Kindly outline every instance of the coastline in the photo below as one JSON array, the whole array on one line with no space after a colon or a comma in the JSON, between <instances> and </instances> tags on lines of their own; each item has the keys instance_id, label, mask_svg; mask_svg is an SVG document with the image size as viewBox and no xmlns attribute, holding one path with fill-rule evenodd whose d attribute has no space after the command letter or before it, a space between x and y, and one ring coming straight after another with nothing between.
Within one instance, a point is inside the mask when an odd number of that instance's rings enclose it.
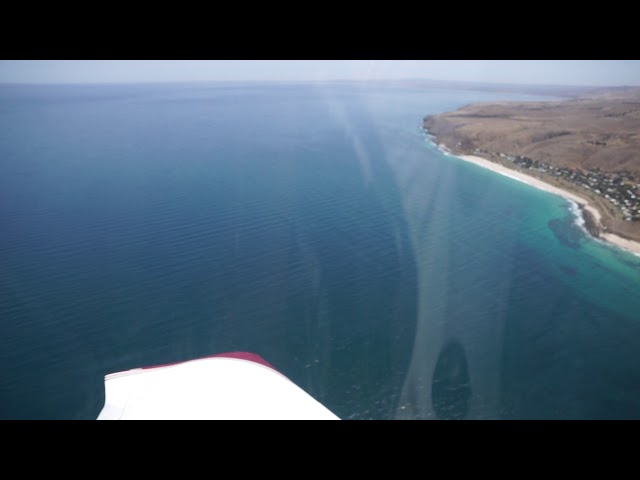
<instances>
[{"instance_id":1,"label":"coastline","mask_svg":"<svg viewBox=\"0 0 640 480\"><path fill-rule=\"evenodd\" d=\"M584 198L572 192L568 191L547 183L539 179L475 155L453 154L445 145L441 144L436 146L446 154L477 165L544 191L555 194L573 202L590 214L598 231L602 231L601 218L601 213ZM640 257L640 243L627 239L611 233L602 233L595 235L590 231L595 238L610 244Z\"/></svg>"}]
</instances>

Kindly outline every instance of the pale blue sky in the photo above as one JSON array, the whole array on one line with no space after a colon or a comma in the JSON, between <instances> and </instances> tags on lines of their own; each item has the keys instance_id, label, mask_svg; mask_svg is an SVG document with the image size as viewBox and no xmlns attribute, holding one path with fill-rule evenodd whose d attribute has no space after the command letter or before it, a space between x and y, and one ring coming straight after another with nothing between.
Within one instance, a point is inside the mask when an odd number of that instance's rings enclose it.
<instances>
[{"instance_id":1,"label":"pale blue sky","mask_svg":"<svg viewBox=\"0 0 640 480\"><path fill-rule=\"evenodd\" d=\"M317 81L339 79L352 79L365 80L415 78L423 79L535 84L614 86L627 85L640 85L640 60L581 60L575 61L553 60L534 61L528 60L455 61L437 60L384 60L355 61L349 60L230 60L208 61L177 60L171 61L101 60L46 60L8 61L0 61L0 83L100 83L210 81Z\"/></svg>"}]
</instances>

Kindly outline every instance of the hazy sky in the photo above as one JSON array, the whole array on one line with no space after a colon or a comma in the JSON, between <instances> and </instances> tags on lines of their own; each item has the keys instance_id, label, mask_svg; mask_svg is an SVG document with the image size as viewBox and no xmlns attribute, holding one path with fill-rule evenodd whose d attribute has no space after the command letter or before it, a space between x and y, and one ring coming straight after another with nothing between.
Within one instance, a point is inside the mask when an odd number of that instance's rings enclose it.
<instances>
[{"instance_id":1,"label":"hazy sky","mask_svg":"<svg viewBox=\"0 0 640 480\"><path fill-rule=\"evenodd\" d=\"M622 60L535 61L527 60L456 61L434 60L387 60L383 61L319 60L234 60L204 61L180 60L162 61L109 60L30 60L26 61L0 61L0 83L86 83L143 82L265 80L317 81L337 79L357 79L362 80L410 78L533 84L578 85L640 85L640 61Z\"/></svg>"}]
</instances>

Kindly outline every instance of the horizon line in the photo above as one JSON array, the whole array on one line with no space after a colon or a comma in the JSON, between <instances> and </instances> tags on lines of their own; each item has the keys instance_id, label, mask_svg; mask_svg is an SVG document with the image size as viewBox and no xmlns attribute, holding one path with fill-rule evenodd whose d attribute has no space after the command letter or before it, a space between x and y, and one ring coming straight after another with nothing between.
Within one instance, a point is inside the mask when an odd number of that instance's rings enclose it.
<instances>
[{"instance_id":1,"label":"horizon line","mask_svg":"<svg viewBox=\"0 0 640 480\"><path fill-rule=\"evenodd\" d=\"M446 80L416 77L408 78L345 78L307 79L239 79L177 80L141 80L111 81L80 81L48 82L34 81L8 82L0 80L0 86L60 86L117 85L164 85L187 84L231 84L235 83L250 84L266 83L273 84L318 84L334 82L363 83L408 82L424 82L436 85L446 85L450 84L474 86L522 87L539 88L579 88L583 89L622 88L640 88L640 85L621 84L609 85L579 84L537 83L526 83L466 80Z\"/></svg>"}]
</instances>

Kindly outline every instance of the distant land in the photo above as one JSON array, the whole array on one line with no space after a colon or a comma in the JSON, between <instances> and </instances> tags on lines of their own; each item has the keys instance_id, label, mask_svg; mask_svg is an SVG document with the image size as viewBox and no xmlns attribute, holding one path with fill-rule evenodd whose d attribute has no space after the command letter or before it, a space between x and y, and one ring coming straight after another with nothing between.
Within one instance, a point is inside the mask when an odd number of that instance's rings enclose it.
<instances>
[{"instance_id":1,"label":"distant land","mask_svg":"<svg viewBox=\"0 0 640 480\"><path fill-rule=\"evenodd\" d=\"M424 117L423 127L435 140L457 155L475 155L539 179L587 199L601 214L600 220L586 213L587 227L594 236L613 234L640 243L640 87L588 88L558 88L567 95L567 99L539 102L500 102L472 104L451 112ZM522 87L533 93L541 93L538 87Z\"/></svg>"},{"instance_id":2,"label":"distant land","mask_svg":"<svg viewBox=\"0 0 640 480\"><path fill-rule=\"evenodd\" d=\"M465 90L519 94L541 96L550 96L560 98L574 98L587 95L594 95L619 89L625 89L629 87L617 87L582 86L566 85L528 84L493 83L466 81L452 81L425 79L397 79L393 80L374 80L367 83L387 84L397 86L405 86L417 88L439 88L449 90ZM352 83L355 81L345 81L344 82Z\"/></svg>"}]
</instances>

